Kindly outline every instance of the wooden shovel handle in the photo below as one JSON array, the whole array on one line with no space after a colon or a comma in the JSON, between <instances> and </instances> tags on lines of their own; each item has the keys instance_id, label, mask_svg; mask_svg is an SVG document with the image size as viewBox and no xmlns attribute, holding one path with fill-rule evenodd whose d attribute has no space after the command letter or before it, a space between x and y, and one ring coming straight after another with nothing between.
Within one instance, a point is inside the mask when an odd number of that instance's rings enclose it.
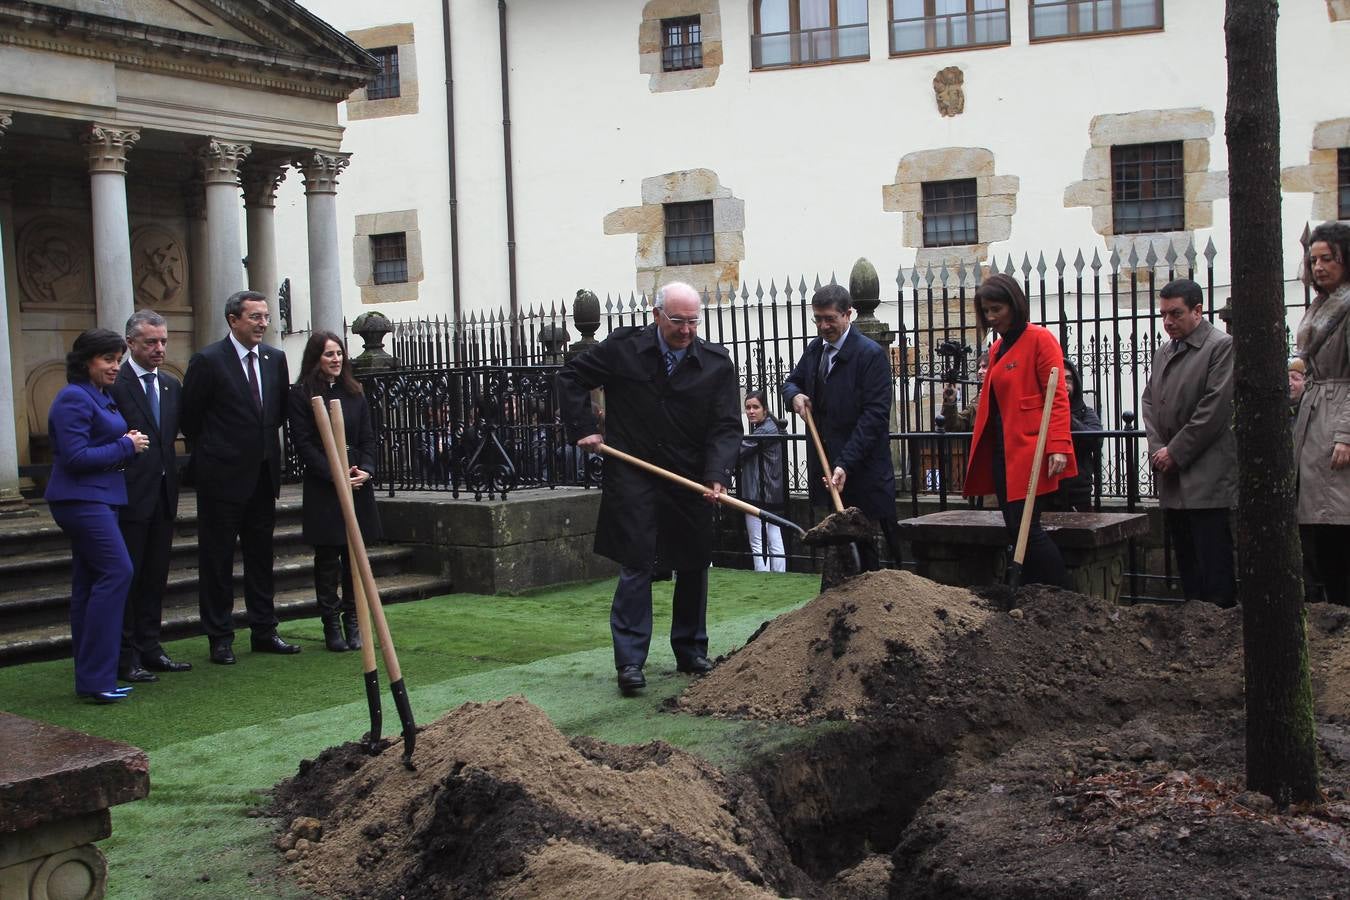
<instances>
[{"instance_id":1,"label":"wooden shovel handle","mask_svg":"<svg viewBox=\"0 0 1350 900\"><path fill-rule=\"evenodd\" d=\"M1052 407L1059 380L1059 368L1053 367L1048 379L1040 424L1027 491L1027 495L1022 513L1013 559L1016 564L1021 565L1024 559L1033 514L1041 464L1047 439Z\"/></svg>"},{"instance_id":2,"label":"wooden shovel handle","mask_svg":"<svg viewBox=\"0 0 1350 900\"><path fill-rule=\"evenodd\" d=\"M824 473L826 485L836 512L842 512L844 508L840 494L832 481L832 470L812 414L809 404L804 407L804 418L807 424L809 433L817 452L822 469Z\"/></svg>"},{"instance_id":3,"label":"wooden shovel handle","mask_svg":"<svg viewBox=\"0 0 1350 900\"><path fill-rule=\"evenodd\" d=\"M623 461L677 484L705 495L708 491L707 486L610 446L602 443L597 448L599 452ZM761 516L762 512L758 507L728 494L723 493L718 496L718 501L750 515Z\"/></svg>"}]
</instances>

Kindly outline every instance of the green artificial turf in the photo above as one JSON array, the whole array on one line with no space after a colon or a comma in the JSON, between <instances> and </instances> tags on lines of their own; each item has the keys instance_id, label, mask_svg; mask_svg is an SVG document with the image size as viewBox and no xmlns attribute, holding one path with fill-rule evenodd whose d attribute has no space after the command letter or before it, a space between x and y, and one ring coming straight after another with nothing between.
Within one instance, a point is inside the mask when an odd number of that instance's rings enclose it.
<instances>
[{"instance_id":1,"label":"green artificial turf","mask_svg":"<svg viewBox=\"0 0 1350 900\"><path fill-rule=\"evenodd\" d=\"M204 638L170 643L169 655L195 664L191 673L162 675L159 683L138 687L130 701L110 707L89 706L74 699L71 661L54 661L0 669L0 709L139 745L150 753L151 794L147 799L113 809L113 836L99 844L109 859L109 898L191 898L300 897L298 890L274 879L273 821L256 817L271 786L326 747L358 738L369 727L358 653L325 653L317 619L283 623L281 634L305 647L300 656L284 657L248 653L246 633L237 642L238 666L210 666ZM389 607L386 611L416 718L424 725L464 702L522 694L545 710L562 731L626 744L661 739L733 768L758 753L802 738L802 731L784 726L682 715L664 710L663 703L689 682L675 671L668 640L671 583L656 584L654 638L647 669L649 688L638 698L620 699L615 688L607 617L614 584L612 579L508 598L461 594ZM799 605L816 594L817 577L714 569L710 574L709 609L710 652L715 656L741 645L763 621ZM384 733L392 737L400 728L382 671Z\"/></svg>"}]
</instances>

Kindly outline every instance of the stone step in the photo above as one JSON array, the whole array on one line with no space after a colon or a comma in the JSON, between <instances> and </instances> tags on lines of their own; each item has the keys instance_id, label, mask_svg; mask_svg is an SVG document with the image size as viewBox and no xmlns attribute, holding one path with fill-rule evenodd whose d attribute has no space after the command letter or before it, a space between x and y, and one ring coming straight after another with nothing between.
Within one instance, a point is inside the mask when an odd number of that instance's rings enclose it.
<instances>
[{"instance_id":1,"label":"stone step","mask_svg":"<svg viewBox=\"0 0 1350 900\"><path fill-rule=\"evenodd\" d=\"M66 579L28 587L8 587L0 593L0 619L7 637L11 630L64 623L69 616L70 584L68 574ZM300 589L313 593L312 583L313 561L312 551L304 545L297 545L292 552L277 554L273 569L277 593ZM198 604L198 571L196 567L183 565L170 570L164 599L165 615L173 608L188 608L195 614ZM417 554L414 548L397 545L372 545L367 551L376 577L394 573L405 563L412 562ZM242 603L243 589L242 564L236 556L234 571L235 596Z\"/></svg>"},{"instance_id":2,"label":"stone step","mask_svg":"<svg viewBox=\"0 0 1350 900\"><path fill-rule=\"evenodd\" d=\"M6 631L0 645L0 667L39 660L69 657L71 653L69 625L63 622L28 626ZM439 576L408 573L379 576L378 585L382 603L387 604L419 600L448 593L451 589L450 581ZM317 607L312 588L297 588L277 592L274 603L277 617L282 621L317 616ZM163 635L166 640L201 634L195 599L192 605L165 608L163 623ZM244 639L242 646L236 638L237 646L247 647L247 615L240 595L236 600L234 623Z\"/></svg>"}]
</instances>

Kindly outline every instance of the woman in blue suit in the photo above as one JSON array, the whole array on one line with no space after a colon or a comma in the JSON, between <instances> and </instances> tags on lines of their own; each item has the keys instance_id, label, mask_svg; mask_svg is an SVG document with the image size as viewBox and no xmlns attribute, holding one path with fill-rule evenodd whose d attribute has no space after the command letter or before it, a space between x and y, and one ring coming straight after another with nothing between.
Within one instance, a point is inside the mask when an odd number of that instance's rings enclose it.
<instances>
[{"instance_id":1,"label":"woman in blue suit","mask_svg":"<svg viewBox=\"0 0 1350 900\"><path fill-rule=\"evenodd\" d=\"M105 329L92 329L77 337L66 359L68 385L59 392L50 409L48 427L53 457L52 475L45 493L54 520L71 540L73 573L70 615L77 695L97 703L114 703L124 699L132 688L118 688L116 677L124 607L134 570L118 526L117 507L127 504L124 467L149 444L147 436L129 428L107 391L115 382L126 346L120 335Z\"/></svg>"}]
</instances>

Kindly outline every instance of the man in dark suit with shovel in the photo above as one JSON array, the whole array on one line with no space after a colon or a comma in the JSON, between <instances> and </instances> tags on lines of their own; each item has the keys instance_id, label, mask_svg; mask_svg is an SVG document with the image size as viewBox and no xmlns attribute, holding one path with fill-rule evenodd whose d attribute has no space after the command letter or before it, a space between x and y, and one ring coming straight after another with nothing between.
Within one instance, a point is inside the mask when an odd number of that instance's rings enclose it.
<instances>
[{"instance_id":1,"label":"man in dark suit with shovel","mask_svg":"<svg viewBox=\"0 0 1350 900\"><path fill-rule=\"evenodd\" d=\"M182 387L176 378L162 370L168 339L166 319L152 310L140 310L127 319L125 334L130 356L121 367L110 393L129 427L146 435L150 444L125 468L128 504L119 510L119 526L133 566L133 578L125 607L121 650L118 668L119 680L131 682L157 682L156 672L181 672L191 670L191 664L170 659L160 641L163 599L168 576L178 500L178 478L175 449Z\"/></svg>"},{"instance_id":2,"label":"man in dark suit with shovel","mask_svg":"<svg viewBox=\"0 0 1350 900\"><path fill-rule=\"evenodd\" d=\"M185 377L181 423L192 450L191 469L198 496L200 587L199 603L202 625L211 643L210 661L227 666L237 662L233 652L233 562L235 541L239 539L243 558L245 599L253 652L298 654L301 648L279 638L274 608L273 541L276 499L280 491L281 447L279 432L285 417L290 384L286 356L280 349L261 343L270 318L265 295L243 290L230 296L224 305L229 334L221 341L207 346L192 357Z\"/></svg>"}]
</instances>

